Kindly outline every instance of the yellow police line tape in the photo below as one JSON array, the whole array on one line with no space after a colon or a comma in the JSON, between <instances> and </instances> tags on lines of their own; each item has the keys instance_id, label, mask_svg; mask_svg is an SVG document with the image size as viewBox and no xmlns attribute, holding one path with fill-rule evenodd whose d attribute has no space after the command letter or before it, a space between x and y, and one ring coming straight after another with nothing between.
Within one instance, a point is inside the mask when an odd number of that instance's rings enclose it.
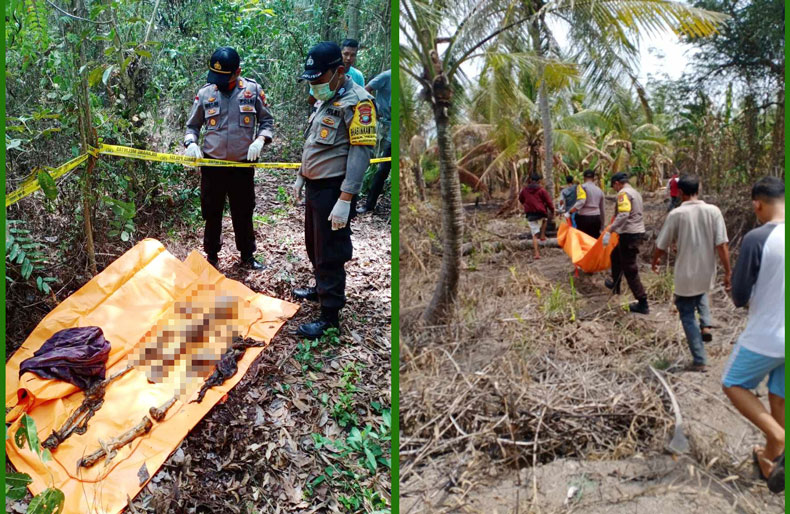
<instances>
[{"instance_id":1,"label":"yellow police line tape","mask_svg":"<svg viewBox=\"0 0 790 514\"><path fill-rule=\"evenodd\" d=\"M98 148L90 147L88 152L79 156L56 168L44 167L53 179L55 180L82 164L91 155L97 157L101 155L107 155L152 161L174 163L192 166L199 166L204 165L209 166L226 167L298 169L302 163L267 162L261 163L244 163L223 160L189 157L182 155L162 153L122 146L101 144ZM36 171L22 183L19 188L6 196L6 208L40 189ZM370 159L370 164L392 161L390 157Z\"/></svg>"}]
</instances>

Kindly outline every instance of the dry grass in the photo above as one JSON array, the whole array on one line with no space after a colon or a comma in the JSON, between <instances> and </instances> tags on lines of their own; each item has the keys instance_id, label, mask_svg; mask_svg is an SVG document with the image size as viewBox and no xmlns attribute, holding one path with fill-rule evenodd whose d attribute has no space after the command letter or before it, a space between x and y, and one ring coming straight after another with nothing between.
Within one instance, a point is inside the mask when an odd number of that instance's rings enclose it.
<instances>
[{"instance_id":1,"label":"dry grass","mask_svg":"<svg viewBox=\"0 0 790 514\"><path fill-rule=\"evenodd\" d=\"M418 317L431 298L441 259L434 249L441 230L438 211L429 205L401 206L401 340L400 406L401 422L401 492L421 495L417 485L424 475L446 478L434 507L451 494L457 506L486 479L484 470L528 469L564 458L611 460L662 452L674 426L670 404L661 387L648 370L648 364L673 372L690 359L672 302L672 273L642 272L653 312L648 318L623 314L626 297L611 297L602 285L602 275L572 277L572 268L561 249L543 249L541 262L532 261L528 252L485 243L493 239L520 240L526 230L517 219L494 219L492 210L467 210L465 244L473 245L476 251L466 255L456 308L444 325L423 326ZM694 452L691 457L697 467L733 499L745 485L722 480L744 469L736 456L737 449L691 434ZM713 292L719 319L731 321L716 334L725 344L708 349L710 357L723 358L742 326L743 314L724 301L723 290ZM657 208L650 216L654 226L663 218ZM654 237L660 225L651 227ZM446 470L447 462L458 463Z\"/></svg>"}]
</instances>

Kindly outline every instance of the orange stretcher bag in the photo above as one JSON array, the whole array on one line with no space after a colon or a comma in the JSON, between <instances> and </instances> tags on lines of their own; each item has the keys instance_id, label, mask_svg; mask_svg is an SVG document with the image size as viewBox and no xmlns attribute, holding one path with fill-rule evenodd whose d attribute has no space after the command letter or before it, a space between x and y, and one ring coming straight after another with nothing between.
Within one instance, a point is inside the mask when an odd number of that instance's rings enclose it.
<instances>
[{"instance_id":1,"label":"orange stretcher bag","mask_svg":"<svg viewBox=\"0 0 790 514\"><path fill-rule=\"evenodd\" d=\"M575 228L569 223L562 223L559 227L557 237L559 245L571 259L576 268L589 273L607 270L611 267L611 253L617 245L619 240L618 234L612 232L608 246L603 246L603 234L596 239Z\"/></svg>"},{"instance_id":2,"label":"orange stretcher bag","mask_svg":"<svg viewBox=\"0 0 790 514\"><path fill-rule=\"evenodd\" d=\"M43 379L31 373L19 374L20 363L31 356L47 339L60 330L73 327L99 326L112 346L105 368L107 377L131 364L137 365L107 387L102 406L89 421L85 434L74 433L52 452L53 460L45 464L27 447L18 449L12 436L6 440L6 453L17 471L29 474L34 481L28 487L35 495L52 485L65 493L64 514L79 514L93 512L116 514L146 485L144 469L151 478L192 428L239 382L265 346L248 348L238 362L238 372L222 384L209 389L201 403L189 403L211 369L199 376L176 365L169 377L191 387L179 396L177 387L165 377L158 382L149 380L150 373L140 361L141 349L178 340L178 334L183 332L185 306L233 301L234 308L223 310L211 324L212 344L194 345L204 354L215 357L223 353L217 347L234 334L268 344L287 320L299 309L297 305L256 293L239 282L226 278L195 251L183 262L172 256L159 241L148 239L137 244L50 312L38 325L6 364L6 408L12 408L6 416L10 434L16 434L24 412L34 420L41 441L60 428L84 398L83 391L66 381ZM161 422L154 421L151 430L120 449L110 461L101 461L90 467L77 467L78 460L100 448L99 440L106 442L140 423L151 407L158 407L175 396L177 400ZM190 352L181 339L179 351Z\"/></svg>"}]
</instances>

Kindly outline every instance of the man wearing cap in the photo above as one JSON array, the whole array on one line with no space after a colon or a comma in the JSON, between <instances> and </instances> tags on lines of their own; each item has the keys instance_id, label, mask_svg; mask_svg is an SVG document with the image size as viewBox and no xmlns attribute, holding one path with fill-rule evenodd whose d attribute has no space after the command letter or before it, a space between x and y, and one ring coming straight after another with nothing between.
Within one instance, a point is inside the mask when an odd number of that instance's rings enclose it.
<instances>
[{"instance_id":1,"label":"man wearing cap","mask_svg":"<svg viewBox=\"0 0 790 514\"><path fill-rule=\"evenodd\" d=\"M629 305L629 311L644 314L649 314L647 295L639 277L638 262L639 245L645 233L645 227L643 219L643 203L641 195L628 183L628 174L621 172L611 176L610 183L617 193L617 202L615 214L612 223L604 229L604 236L603 241L605 245L609 243L609 235L613 232L619 234L619 244L611 254L612 268L612 279L605 280L605 285L615 293L619 295L622 276L626 278L628 285L637 301Z\"/></svg>"},{"instance_id":2,"label":"man wearing cap","mask_svg":"<svg viewBox=\"0 0 790 514\"><path fill-rule=\"evenodd\" d=\"M583 172L584 183L578 186L576 194L576 202L567 212L572 215L576 212L576 227L581 231L597 239L600 235L601 231L601 227L605 225L604 202L604 194L600 188L594 183L595 173L591 168Z\"/></svg>"},{"instance_id":3,"label":"man wearing cap","mask_svg":"<svg viewBox=\"0 0 790 514\"><path fill-rule=\"evenodd\" d=\"M378 125L377 130L379 138L379 157L391 157L391 70L387 69L371 80L365 88L368 92L375 95L375 101ZM385 183L390 173L392 163L388 161L380 163L371 183L365 203L356 209L359 214L374 210Z\"/></svg>"},{"instance_id":4,"label":"man wearing cap","mask_svg":"<svg viewBox=\"0 0 790 514\"><path fill-rule=\"evenodd\" d=\"M220 47L211 56L206 84L198 91L189 115L184 143L186 156L202 158L205 154L207 158L251 163L257 161L265 144L272 141L273 120L262 88L253 80L241 77L240 57L232 47ZM264 267L253 258L256 248L252 217L255 205L254 168L201 166L201 213L205 221L204 246L208 261L216 267L221 246L222 218L226 196L229 200L236 245L243 265L251 270L260 270ZM199 134L204 124L206 128L202 149L198 144Z\"/></svg>"},{"instance_id":5,"label":"man wearing cap","mask_svg":"<svg viewBox=\"0 0 790 514\"><path fill-rule=\"evenodd\" d=\"M297 333L306 338L318 338L328 329L339 328L339 312L345 304L345 263L352 258L352 249L350 221L355 211L356 200L376 142L376 114L371 95L346 75L340 47L334 42L322 42L309 49L301 79L309 81L315 97L322 102L309 121L302 157L302 164L293 187L293 197L298 202L302 188L306 185L305 222L305 243L307 252L314 269L316 286L294 289L295 298L320 302L321 308L319 319L299 326Z\"/></svg>"}]
</instances>

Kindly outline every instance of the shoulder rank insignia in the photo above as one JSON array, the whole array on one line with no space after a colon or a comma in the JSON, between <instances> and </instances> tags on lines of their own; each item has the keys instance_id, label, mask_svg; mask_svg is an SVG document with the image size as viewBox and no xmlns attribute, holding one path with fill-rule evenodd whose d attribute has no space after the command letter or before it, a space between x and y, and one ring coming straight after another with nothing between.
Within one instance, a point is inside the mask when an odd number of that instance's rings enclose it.
<instances>
[{"instance_id":1,"label":"shoulder rank insignia","mask_svg":"<svg viewBox=\"0 0 790 514\"><path fill-rule=\"evenodd\" d=\"M349 127L349 137L351 145L375 146L376 142L376 120L375 109L371 100L362 100L354 107L354 114Z\"/></svg>"}]
</instances>

